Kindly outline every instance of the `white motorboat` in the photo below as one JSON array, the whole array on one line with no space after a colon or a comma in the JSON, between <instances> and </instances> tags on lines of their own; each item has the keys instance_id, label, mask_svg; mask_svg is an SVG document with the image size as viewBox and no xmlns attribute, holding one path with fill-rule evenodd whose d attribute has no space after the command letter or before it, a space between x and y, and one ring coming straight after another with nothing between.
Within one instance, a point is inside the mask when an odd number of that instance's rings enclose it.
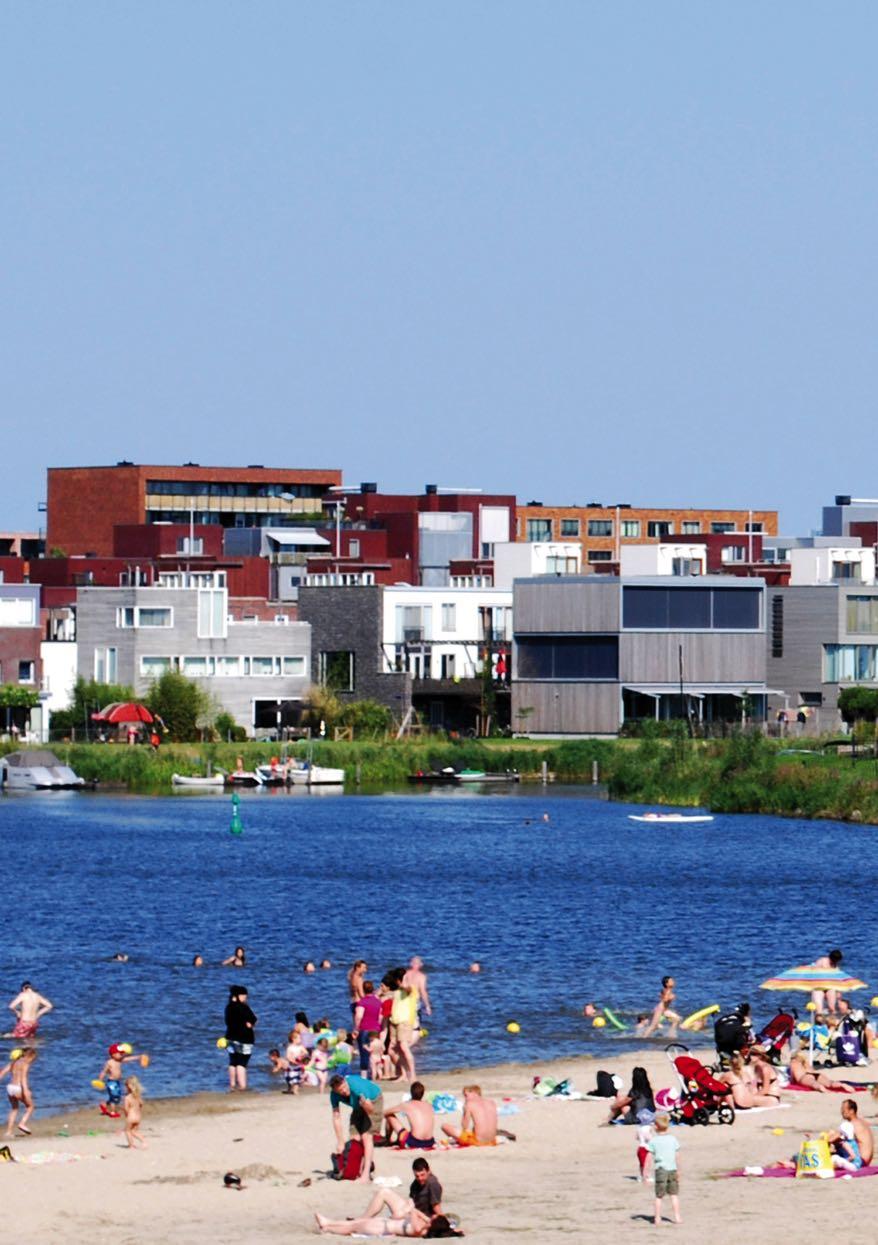
<instances>
[{"instance_id":1,"label":"white motorboat","mask_svg":"<svg viewBox=\"0 0 878 1245\"><path fill-rule=\"evenodd\" d=\"M345 780L345 770L338 768L333 768L316 765L309 761L292 759L287 765L287 781L293 786L343 785Z\"/></svg>"},{"instance_id":2,"label":"white motorboat","mask_svg":"<svg viewBox=\"0 0 878 1245\"><path fill-rule=\"evenodd\" d=\"M695 814L690 815L677 813L648 813L643 815L628 815L629 820L645 823L660 824L702 823L714 821L713 815Z\"/></svg>"},{"instance_id":3,"label":"white motorboat","mask_svg":"<svg viewBox=\"0 0 878 1245\"><path fill-rule=\"evenodd\" d=\"M83 788L88 784L69 767L64 764L49 750L40 749L10 753L0 758L0 787L10 790L54 790Z\"/></svg>"},{"instance_id":4,"label":"white motorboat","mask_svg":"<svg viewBox=\"0 0 878 1245\"><path fill-rule=\"evenodd\" d=\"M191 776L174 773L171 780L173 786L200 789L214 789L223 787L225 780L223 773L206 776Z\"/></svg>"}]
</instances>

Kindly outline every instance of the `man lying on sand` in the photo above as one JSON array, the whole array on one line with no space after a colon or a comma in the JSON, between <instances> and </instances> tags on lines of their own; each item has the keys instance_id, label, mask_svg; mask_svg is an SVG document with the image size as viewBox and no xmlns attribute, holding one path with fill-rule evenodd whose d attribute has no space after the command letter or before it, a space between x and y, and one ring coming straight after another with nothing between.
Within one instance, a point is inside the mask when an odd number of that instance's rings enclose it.
<instances>
[{"instance_id":1,"label":"man lying on sand","mask_svg":"<svg viewBox=\"0 0 878 1245\"><path fill-rule=\"evenodd\" d=\"M483 1098L479 1085L470 1085L463 1088L464 1106L460 1130L451 1125L442 1124L442 1131L457 1142L460 1146L496 1146L498 1134L514 1142L515 1135L497 1127L497 1106L493 1100Z\"/></svg>"}]
</instances>

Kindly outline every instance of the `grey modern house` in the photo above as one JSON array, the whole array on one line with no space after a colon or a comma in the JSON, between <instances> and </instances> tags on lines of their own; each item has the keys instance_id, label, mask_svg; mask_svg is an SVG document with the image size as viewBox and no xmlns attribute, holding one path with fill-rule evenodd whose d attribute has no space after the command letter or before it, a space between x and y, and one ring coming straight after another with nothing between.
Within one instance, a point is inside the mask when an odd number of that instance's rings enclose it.
<instances>
[{"instance_id":1,"label":"grey modern house","mask_svg":"<svg viewBox=\"0 0 878 1245\"><path fill-rule=\"evenodd\" d=\"M230 621L224 572L179 572L163 575L157 586L108 588L80 587L77 600L78 674L85 679L130 685L143 696L154 679L167 670L177 670L189 678L201 680L225 710L251 733L262 733L298 723L299 709L310 686L310 626L301 622Z\"/></svg>"},{"instance_id":2,"label":"grey modern house","mask_svg":"<svg viewBox=\"0 0 878 1245\"><path fill-rule=\"evenodd\" d=\"M765 587L761 579L703 575L695 577L652 576L639 578L563 577L514 581L514 619L512 724L514 730L532 735L615 735L626 722L645 718L664 719L682 717L699 724L764 720L767 709Z\"/></svg>"}]
</instances>

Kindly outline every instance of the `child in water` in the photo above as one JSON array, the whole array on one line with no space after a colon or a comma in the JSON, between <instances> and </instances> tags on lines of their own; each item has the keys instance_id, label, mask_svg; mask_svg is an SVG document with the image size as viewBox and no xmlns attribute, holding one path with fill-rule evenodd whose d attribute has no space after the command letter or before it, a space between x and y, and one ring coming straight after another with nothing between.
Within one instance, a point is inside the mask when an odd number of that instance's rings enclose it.
<instances>
[{"instance_id":1,"label":"child in water","mask_svg":"<svg viewBox=\"0 0 878 1245\"><path fill-rule=\"evenodd\" d=\"M17 1059L12 1060L0 1070L0 1080L10 1075L10 1081L6 1088L10 1108L5 1136L9 1138L13 1136L19 1109L23 1109L22 1119L16 1123L19 1133L28 1136L32 1133L27 1125L33 1113L35 1106L29 1082L29 1073L38 1052L33 1048L26 1048Z\"/></svg>"},{"instance_id":2,"label":"child in water","mask_svg":"<svg viewBox=\"0 0 878 1245\"><path fill-rule=\"evenodd\" d=\"M125 1081L126 1094L124 1098L123 1107L125 1118L125 1135L129 1148L146 1148L147 1143L140 1133L140 1125L142 1121L143 1099L143 1092L142 1087L137 1076L130 1076Z\"/></svg>"}]
</instances>

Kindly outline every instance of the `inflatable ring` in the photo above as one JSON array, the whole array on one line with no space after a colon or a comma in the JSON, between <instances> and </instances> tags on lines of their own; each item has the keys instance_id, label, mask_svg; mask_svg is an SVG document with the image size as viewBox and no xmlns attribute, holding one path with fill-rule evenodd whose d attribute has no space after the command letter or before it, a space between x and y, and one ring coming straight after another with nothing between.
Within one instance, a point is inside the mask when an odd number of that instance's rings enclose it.
<instances>
[{"instance_id":1,"label":"inflatable ring","mask_svg":"<svg viewBox=\"0 0 878 1245\"><path fill-rule=\"evenodd\" d=\"M698 1021L706 1017L719 1011L720 1007L717 1003L696 1011L684 1019L680 1025L680 1030L688 1030Z\"/></svg>"},{"instance_id":2,"label":"inflatable ring","mask_svg":"<svg viewBox=\"0 0 878 1245\"><path fill-rule=\"evenodd\" d=\"M603 1008L603 1014L611 1025L616 1029L622 1031L627 1031L627 1026L621 1022L611 1010L607 1008Z\"/></svg>"}]
</instances>

